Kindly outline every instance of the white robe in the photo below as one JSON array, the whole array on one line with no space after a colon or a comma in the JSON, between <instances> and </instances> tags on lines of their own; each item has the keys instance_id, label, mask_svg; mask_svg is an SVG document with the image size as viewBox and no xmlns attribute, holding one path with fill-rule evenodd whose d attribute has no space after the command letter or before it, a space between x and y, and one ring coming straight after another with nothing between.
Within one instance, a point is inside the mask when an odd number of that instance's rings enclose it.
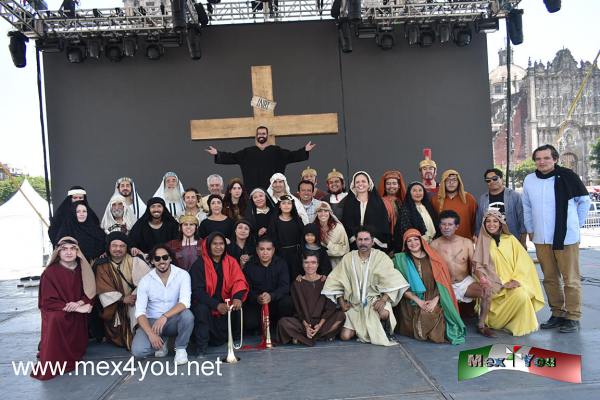
<instances>
[{"instance_id":1,"label":"white robe","mask_svg":"<svg viewBox=\"0 0 600 400\"><path fill-rule=\"evenodd\" d=\"M354 330L358 339L363 342L386 346L391 346L397 344L388 339L378 314L371 305L386 293L391 300L385 304L385 308L389 313L389 335L393 334L396 323L392 307L398 304L404 293L410 287L401 273L394 268L392 260L384 252L372 248L369 261L363 264L356 250L345 255L337 266L327 277L322 293L335 303L341 295L351 304L351 308L346 312L346 322L344 327Z\"/></svg>"},{"instance_id":2,"label":"white robe","mask_svg":"<svg viewBox=\"0 0 600 400\"><path fill-rule=\"evenodd\" d=\"M171 214L174 218L185 211L185 205L183 201L184 188L179 177L175 175L177 179L178 183L179 190L181 197L177 202L171 202L166 199L164 195L165 185L165 180L168 176L172 176L171 173L166 173L163 177L160 185L156 191L153 197L157 197L161 198L165 201L167 208Z\"/></svg>"}]
</instances>

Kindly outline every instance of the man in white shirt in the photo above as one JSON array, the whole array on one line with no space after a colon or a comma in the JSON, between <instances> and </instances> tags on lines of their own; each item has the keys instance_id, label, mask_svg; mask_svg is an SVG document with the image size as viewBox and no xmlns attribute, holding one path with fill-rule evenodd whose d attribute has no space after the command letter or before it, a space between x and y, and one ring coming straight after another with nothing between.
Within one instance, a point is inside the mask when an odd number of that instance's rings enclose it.
<instances>
[{"instance_id":1,"label":"man in white shirt","mask_svg":"<svg viewBox=\"0 0 600 400\"><path fill-rule=\"evenodd\" d=\"M165 357L168 353L166 337L175 337L175 364L184 364L188 362L186 349L194 327L194 317L190 310L191 294L191 282L189 274L184 270L171 264L173 257L169 249L162 245L157 245L149 254L151 261L155 268L142 278L137 289L136 309L135 316L139 325L134 337L131 350L134 357L143 358L153 354L157 357Z\"/></svg>"},{"instance_id":2,"label":"man in white shirt","mask_svg":"<svg viewBox=\"0 0 600 400\"><path fill-rule=\"evenodd\" d=\"M315 221L317 208L320 206L321 202L314 197L315 189L314 183L310 181L306 180L302 180L298 185L298 189L299 197L301 203L305 210L308 217L308 221L312 223Z\"/></svg>"}]
</instances>

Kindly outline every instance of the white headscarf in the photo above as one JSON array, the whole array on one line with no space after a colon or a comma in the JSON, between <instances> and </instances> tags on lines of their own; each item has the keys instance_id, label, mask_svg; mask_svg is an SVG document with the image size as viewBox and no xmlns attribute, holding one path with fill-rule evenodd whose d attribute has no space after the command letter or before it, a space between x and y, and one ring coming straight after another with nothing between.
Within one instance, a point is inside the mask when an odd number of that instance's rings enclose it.
<instances>
[{"instance_id":1,"label":"white headscarf","mask_svg":"<svg viewBox=\"0 0 600 400\"><path fill-rule=\"evenodd\" d=\"M110 228L117 224L113 216L111 211L112 205L121 202L124 206L123 222L125 223L128 233L137 220L131 208L127 206L126 199L121 195L115 193L110 200L105 210L105 212L101 222L101 227L107 234L111 232Z\"/></svg>"},{"instance_id":2,"label":"white headscarf","mask_svg":"<svg viewBox=\"0 0 600 400\"><path fill-rule=\"evenodd\" d=\"M118 188L121 183L126 181L130 182L132 190L130 195L132 200L132 204L127 207L132 211L134 216L136 220L140 218L146 211L146 206L145 202L138 193L134 182L131 178L127 177L122 177L116 180L114 195L120 195Z\"/></svg>"},{"instance_id":3,"label":"white headscarf","mask_svg":"<svg viewBox=\"0 0 600 400\"><path fill-rule=\"evenodd\" d=\"M185 205L183 201L184 187L181 182L177 175L173 172L167 172L163 177L160 185L156 191L153 197L157 197L161 198L165 201L167 208L173 216L181 215L185 210ZM164 195L165 187L165 180L169 177L175 177L177 180L181 197L178 202L171 202L166 199Z\"/></svg>"},{"instance_id":4,"label":"white headscarf","mask_svg":"<svg viewBox=\"0 0 600 400\"><path fill-rule=\"evenodd\" d=\"M273 189L272 185L275 180L283 180L285 187L285 194L290 196L294 199L294 203L300 217L305 225L309 223L308 215L304 207L298 198L297 198L291 193L290 188L287 182L287 178L283 174L279 173L275 173L270 179L270 185L267 191L274 204L279 204L279 198L274 197Z\"/></svg>"},{"instance_id":5,"label":"white headscarf","mask_svg":"<svg viewBox=\"0 0 600 400\"><path fill-rule=\"evenodd\" d=\"M280 199L276 198L275 199L273 188L273 182L277 180L282 180L284 181L285 189L285 194L291 195L291 193L290 188L288 184L287 179L282 173L276 173L271 176L270 181L270 185L267 191L269 195L273 200L276 205Z\"/></svg>"},{"instance_id":6,"label":"white headscarf","mask_svg":"<svg viewBox=\"0 0 600 400\"><path fill-rule=\"evenodd\" d=\"M357 172L353 174L352 179L350 183L350 190L356 195L355 183L355 179L357 175L362 174L366 176L369 184L368 190L369 192L373 190L374 188L374 183L372 179L368 173L364 171L357 171Z\"/></svg>"}]
</instances>

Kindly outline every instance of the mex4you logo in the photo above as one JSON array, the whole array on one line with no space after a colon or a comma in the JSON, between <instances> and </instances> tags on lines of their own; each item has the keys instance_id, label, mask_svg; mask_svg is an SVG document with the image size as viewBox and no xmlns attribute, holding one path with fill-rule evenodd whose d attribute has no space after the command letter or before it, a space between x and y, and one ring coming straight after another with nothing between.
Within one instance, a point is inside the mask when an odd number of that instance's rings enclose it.
<instances>
[{"instance_id":1,"label":"mex4you logo","mask_svg":"<svg viewBox=\"0 0 600 400\"><path fill-rule=\"evenodd\" d=\"M503 344L497 344L468 350L460 352L458 364L458 381L472 379L492 371L503 370L515 370L542 376L562 381L574 383L581 383L581 356L573 354L559 352L535 347Z\"/></svg>"}]
</instances>

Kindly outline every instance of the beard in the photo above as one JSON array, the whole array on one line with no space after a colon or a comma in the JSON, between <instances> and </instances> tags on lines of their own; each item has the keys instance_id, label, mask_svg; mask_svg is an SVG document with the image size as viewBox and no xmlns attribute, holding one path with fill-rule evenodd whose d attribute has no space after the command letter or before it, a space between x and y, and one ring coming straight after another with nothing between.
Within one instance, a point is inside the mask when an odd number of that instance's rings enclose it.
<instances>
[{"instance_id":1,"label":"beard","mask_svg":"<svg viewBox=\"0 0 600 400\"><path fill-rule=\"evenodd\" d=\"M266 143L268 138L265 136L260 136L262 137L257 137L256 140L259 144L264 144Z\"/></svg>"},{"instance_id":2,"label":"beard","mask_svg":"<svg viewBox=\"0 0 600 400\"><path fill-rule=\"evenodd\" d=\"M113 218L118 219L122 218L124 214L124 209L117 209L115 210L111 210L111 215L112 213Z\"/></svg>"},{"instance_id":3,"label":"beard","mask_svg":"<svg viewBox=\"0 0 600 400\"><path fill-rule=\"evenodd\" d=\"M168 189L170 188L165 188L164 191L164 200L167 202L171 203L175 203L180 201L182 196L178 188Z\"/></svg>"}]
</instances>

